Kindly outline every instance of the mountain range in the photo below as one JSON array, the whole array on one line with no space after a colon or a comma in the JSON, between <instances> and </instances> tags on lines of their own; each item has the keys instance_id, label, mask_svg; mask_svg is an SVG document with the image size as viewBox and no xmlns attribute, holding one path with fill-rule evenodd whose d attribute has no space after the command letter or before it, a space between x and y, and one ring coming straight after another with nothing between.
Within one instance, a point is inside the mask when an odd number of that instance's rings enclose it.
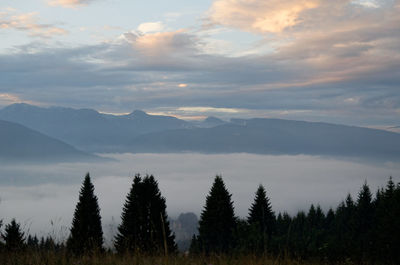
<instances>
[{"instance_id":1,"label":"mountain range","mask_svg":"<svg viewBox=\"0 0 400 265\"><path fill-rule=\"evenodd\" d=\"M111 152L150 153L165 152L237 153L241 152L261 154L294 154L320 155L395 160L400 160L400 134L392 132L374 129L317 122L311 122L277 119L256 118L252 119L232 119L228 122L211 116L203 121L190 122L168 116L150 115L138 110L126 115L117 115L105 114L89 109L76 109L56 107L43 108L26 104L14 104L0 110L0 120L17 123L64 142L86 152L106 153Z\"/></svg>"},{"instance_id":2,"label":"mountain range","mask_svg":"<svg viewBox=\"0 0 400 265\"><path fill-rule=\"evenodd\" d=\"M0 120L0 161L13 162L17 161L34 162L64 162L69 161L73 162L90 160L94 161L101 158L78 150L72 146L54 138L50 137L21 125L14 123Z\"/></svg>"},{"instance_id":3,"label":"mountain range","mask_svg":"<svg viewBox=\"0 0 400 265\"><path fill-rule=\"evenodd\" d=\"M135 137L146 133L176 129L186 128L192 126L187 122L173 117L163 116L151 116L142 111L137 110L127 115L117 115L103 114L91 109L77 109L57 107L43 108L26 104L14 104L0 110L0 120L4 120L18 123L48 135L54 137L88 152L119 152L122 146L131 141Z\"/></svg>"}]
</instances>

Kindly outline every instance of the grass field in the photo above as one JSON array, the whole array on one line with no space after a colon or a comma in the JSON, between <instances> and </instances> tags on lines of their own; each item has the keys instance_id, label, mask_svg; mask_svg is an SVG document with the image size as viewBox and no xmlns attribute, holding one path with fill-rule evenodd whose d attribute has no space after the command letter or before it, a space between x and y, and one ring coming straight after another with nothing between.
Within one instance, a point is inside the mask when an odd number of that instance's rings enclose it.
<instances>
[{"instance_id":1,"label":"grass field","mask_svg":"<svg viewBox=\"0 0 400 265\"><path fill-rule=\"evenodd\" d=\"M168 257L162 256L118 255L110 253L78 257L72 257L62 253L46 252L27 252L23 253L9 253L0 255L0 265L7 265L74 265L309 265L332 264L332 262L316 261L305 261L283 258L258 257L249 255L236 257L232 256L196 256L196 257L180 255L172 256ZM334 264L356 264L349 261Z\"/></svg>"}]
</instances>

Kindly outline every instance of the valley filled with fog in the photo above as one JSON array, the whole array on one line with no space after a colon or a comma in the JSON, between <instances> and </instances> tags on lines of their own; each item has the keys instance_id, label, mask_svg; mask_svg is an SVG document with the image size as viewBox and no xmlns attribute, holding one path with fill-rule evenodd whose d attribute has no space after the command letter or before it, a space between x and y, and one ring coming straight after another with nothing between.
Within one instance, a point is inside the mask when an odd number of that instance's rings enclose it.
<instances>
[{"instance_id":1,"label":"valley filled with fog","mask_svg":"<svg viewBox=\"0 0 400 265\"><path fill-rule=\"evenodd\" d=\"M293 156L284 155L280 156L245 154L220 154L216 155L189 153L179 154L134 154L102 155L113 159L107 162L86 163L30 164L2 164L0 168L0 218L7 222L14 217L21 223L25 230L33 234L54 236L63 240L69 235L69 228L83 178L86 172L90 172L95 186L95 192L99 199L105 236L109 240L115 234L126 195L130 189L132 178L136 173L153 174L159 182L160 189L167 202L167 210L170 217L175 218L182 212L193 212L199 215L216 173L222 175L234 201L235 211L238 216L245 217L258 185L263 184L266 188L275 212L286 211L292 214L300 210L306 210L311 203L318 204L325 210L336 206L349 193L356 197L359 189L366 179L374 193L377 188L385 185L390 175L394 177L395 182L399 182L400 168L399 163L378 163L340 160L333 158L301 155Z\"/></svg>"}]
</instances>

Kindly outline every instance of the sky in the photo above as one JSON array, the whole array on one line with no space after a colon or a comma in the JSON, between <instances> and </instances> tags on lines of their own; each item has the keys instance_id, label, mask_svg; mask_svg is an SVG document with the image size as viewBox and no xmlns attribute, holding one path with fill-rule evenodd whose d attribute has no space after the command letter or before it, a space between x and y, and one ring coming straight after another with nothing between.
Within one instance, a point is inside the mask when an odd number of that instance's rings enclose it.
<instances>
[{"instance_id":1,"label":"sky","mask_svg":"<svg viewBox=\"0 0 400 265\"><path fill-rule=\"evenodd\" d=\"M225 118L268 117L329 122L383 128L400 127L400 0L213 0L152 0L144 1L110 0L1 0L0 8L0 107L20 102L44 106L63 106L77 108L91 108L108 113L129 113L136 109L141 109L153 114L171 115L187 119L200 119L210 115Z\"/></svg>"}]
</instances>

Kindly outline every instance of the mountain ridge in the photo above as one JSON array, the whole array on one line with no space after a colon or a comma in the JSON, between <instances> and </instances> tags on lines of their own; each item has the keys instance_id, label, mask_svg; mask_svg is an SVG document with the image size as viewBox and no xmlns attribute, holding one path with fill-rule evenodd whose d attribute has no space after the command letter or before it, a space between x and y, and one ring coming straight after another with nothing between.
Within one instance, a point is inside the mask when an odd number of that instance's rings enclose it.
<instances>
[{"instance_id":1,"label":"mountain ridge","mask_svg":"<svg viewBox=\"0 0 400 265\"><path fill-rule=\"evenodd\" d=\"M30 107L26 105L14 106L0 110L0 119L5 118L28 127L32 126L39 131L77 147L82 150L90 152L107 153L154 153L189 152L212 153L240 153L304 155L327 155L349 157L361 157L400 160L400 134L383 130L322 122L313 122L289 120L270 118L232 119L228 122L214 117L207 118L203 121L192 123L170 116L150 115L140 110L136 110L129 114L121 115L102 114L94 110L86 109L79 110L55 107L51 108Z\"/></svg>"},{"instance_id":2,"label":"mountain ridge","mask_svg":"<svg viewBox=\"0 0 400 265\"><path fill-rule=\"evenodd\" d=\"M6 107L0 110L0 119L18 123L32 129L61 140L69 144L89 152L114 152L118 151L118 146L123 145L134 137L146 133L171 129L186 128L193 126L189 123L174 117L164 116L149 115L142 111L136 110L129 114L119 116L108 114L104 114L92 109L76 109L60 107L55 107L43 108L22 103L18 103Z\"/></svg>"},{"instance_id":3,"label":"mountain ridge","mask_svg":"<svg viewBox=\"0 0 400 265\"><path fill-rule=\"evenodd\" d=\"M54 138L43 134L16 123L0 120L0 161L5 162L67 162L90 161L100 160L100 157L80 151L74 147Z\"/></svg>"}]
</instances>

